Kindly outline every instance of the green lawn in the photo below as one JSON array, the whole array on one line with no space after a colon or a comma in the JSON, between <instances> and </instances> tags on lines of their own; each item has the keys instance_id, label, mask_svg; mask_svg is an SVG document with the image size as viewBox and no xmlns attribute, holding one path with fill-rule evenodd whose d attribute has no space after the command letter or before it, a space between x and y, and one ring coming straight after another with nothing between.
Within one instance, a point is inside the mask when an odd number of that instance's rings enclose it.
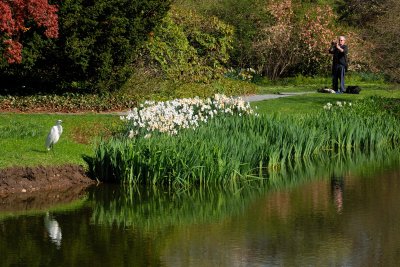
<instances>
[{"instance_id":1,"label":"green lawn","mask_svg":"<svg viewBox=\"0 0 400 267\"><path fill-rule=\"evenodd\" d=\"M0 168L15 166L59 165L67 163L84 164L82 155L92 153L95 140L100 136L109 134L112 128L116 127L120 122L118 116L114 115L87 114L83 115L15 114L0 114ZM45 147L45 140L50 129L55 123L57 119L63 120L63 124L64 131L59 141L54 148L54 152L48 152Z\"/></svg>"},{"instance_id":2,"label":"green lawn","mask_svg":"<svg viewBox=\"0 0 400 267\"><path fill-rule=\"evenodd\" d=\"M267 100L251 103L252 107L257 107L257 113L266 113L271 114L277 112L277 113L296 114L306 114L315 112L323 107L326 103L340 101L352 102L362 98L375 95L378 96L396 98L400 98L400 87L398 86L383 84L361 84L362 91L358 94L339 94L317 93L315 89L313 93L303 95L279 98L277 99ZM260 90L260 93L267 94L277 92L306 92L314 90L306 90L310 88L306 86L295 86L271 86L265 87Z\"/></svg>"}]
</instances>

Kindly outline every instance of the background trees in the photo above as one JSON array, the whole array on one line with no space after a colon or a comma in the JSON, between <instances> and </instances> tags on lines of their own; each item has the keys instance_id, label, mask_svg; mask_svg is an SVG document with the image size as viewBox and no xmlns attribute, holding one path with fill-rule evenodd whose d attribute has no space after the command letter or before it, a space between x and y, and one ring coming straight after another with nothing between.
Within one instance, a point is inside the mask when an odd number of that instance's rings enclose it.
<instances>
[{"instance_id":1,"label":"background trees","mask_svg":"<svg viewBox=\"0 0 400 267\"><path fill-rule=\"evenodd\" d=\"M79 88L92 88L103 92L118 89L132 72L131 62L138 46L147 39L149 34L165 15L169 8L170 1L152 0L131 1L127 0L109 0L93 1L71 0L63 2L60 12L60 29L61 33L59 46L63 55L63 72L68 73L68 79L70 84Z\"/></svg>"},{"instance_id":2,"label":"background trees","mask_svg":"<svg viewBox=\"0 0 400 267\"><path fill-rule=\"evenodd\" d=\"M2 87L46 90L107 92L119 89L138 67L146 69L145 73L161 76L166 79L190 82L206 82L220 77L229 69L255 69L259 75L273 79L295 75L328 75L332 59L326 52L332 39L339 35L346 35L350 49L350 71L383 72L393 81L399 81L398 51L399 37L398 20L399 2L394 0L323 0L319 1L289 0L245 0L241 1L231 0L147 0L96 0L0 0L0 77Z\"/></svg>"},{"instance_id":3,"label":"background trees","mask_svg":"<svg viewBox=\"0 0 400 267\"><path fill-rule=\"evenodd\" d=\"M74 0L58 0L51 2L59 5L59 32L58 39L49 42L37 34L40 30L33 31L29 34L20 35L18 40L23 47L21 64L1 65L0 76L6 86L15 87L19 82L26 87L44 88L48 87L53 88L87 90L102 92L117 90L129 76L132 70L132 58L140 44L147 39L149 34L165 15L170 6L170 1L156 0L98 0L94 1ZM11 1L28 5L34 1L28 0ZM1 15L3 21L8 21L5 16ZM19 16L18 12L13 12L14 16Z\"/></svg>"},{"instance_id":4,"label":"background trees","mask_svg":"<svg viewBox=\"0 0 400 267\"><path fill-rule=\"evenodd\" d=\"M400 19L398 15L400 11L400 2L395 0L336 0L335 3L337 12L339 16L338 21L354 27L352 28L359 33L355 36L350 36L358 40L355 47L356 59L361 59L361 64L367 65L369 70L380 72L384 73L390 81L400 82L400 64L398 59L400 55L399 49L400 41Z\"/></svg>"},{"instance_id":5,"label":"background trees","mask_svg":"<svg viewBox=\"0 0 400 267\"><path fill-rule=\"evenodd\" d=\"M6 0L0 0L0 48L2 51L3 56L0 61L6 60L8 64L21 63L22 59L22 42L23 36L28 31L35 31L42 34L48 38L58 38L58 17L57 13L58 9L56 5L52 5L47 2L47 0L36 0L24 1L20 0L16 1Z\"/></svg>"},{"instance_id":6,"label":"background trees","mask_svg":"<svg viewBox=\"0 0 400 267\"><path fill-rule=\"evenodd\" d=\"M154 67L166 78L190 82L207 82L213 79L220 77L226 72L226 68L232 48L233 38L233 27L223 22L215 16L205 16L193 10L182 7L174 7L159 26L155 28L151 38L146 44L142 50L143 54L139 55L139 60L146 60L147 67Z\"/></svg>"},{"instance_id":7,"label":"background trees","mask_svg":"<svg viewBox=\"0 0 400 267\"><path fill-rule=\"evenodd\" d=\"M372 54L374 58L374 61L378 68L386 74L391 81L400 82L400 31L400 2L395 0L389 0L385 11L376 19L372 25L372 30L370 34L366 34L368 42L374 43L373 44Z\"/></svg>"}]
</instances>

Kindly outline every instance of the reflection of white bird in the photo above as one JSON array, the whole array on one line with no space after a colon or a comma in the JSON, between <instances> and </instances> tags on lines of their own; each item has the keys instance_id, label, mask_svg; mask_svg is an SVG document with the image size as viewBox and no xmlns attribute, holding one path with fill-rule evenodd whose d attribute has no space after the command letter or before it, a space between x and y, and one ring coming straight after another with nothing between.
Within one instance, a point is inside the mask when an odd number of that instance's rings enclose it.
<instances>
[{"instance_id":1,"label":"reflection of white bird","mask_svg":"<svg viewBox=\"0 0 400 267\"><path fill-rule=\"evenodd\" d=\"M45 226L51 240L55 245L56 243L57 248L60 248L61 244L62 235L61 230L61 228L56 220L52 218L49 214L49 212L47 212L45 217L44 220Z\"/></svg>"},{"instance_id":2,"label":"reflection of white bird","mask_svg":"<svg viewBox=\"0 0 400 267\"><path fill-rule=\"evenodd\" d=\"M57 120L56 125L53 126L50 131L47 137L45 145L46 145L47 150L49 150L54 147L52 146L57 143L63 131L63 129L61 125L62 121L61 120Z\"/></svg>"}]
</instances>

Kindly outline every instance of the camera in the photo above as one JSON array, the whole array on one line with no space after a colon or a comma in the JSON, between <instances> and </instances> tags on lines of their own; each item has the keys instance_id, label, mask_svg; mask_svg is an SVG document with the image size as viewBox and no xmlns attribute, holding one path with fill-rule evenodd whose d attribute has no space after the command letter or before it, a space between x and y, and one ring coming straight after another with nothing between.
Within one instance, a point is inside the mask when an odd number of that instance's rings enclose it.
<instances>
[{"instance_id":1,"label":"camera","mask_svg":"<svg viewBox=\"0 0 400 267\"><path fill-rule=\"evenodd\" d=\"M337 42L332 42L331 44L332 46L336 46L337 44Z\"/></svg>"}]
</instances>

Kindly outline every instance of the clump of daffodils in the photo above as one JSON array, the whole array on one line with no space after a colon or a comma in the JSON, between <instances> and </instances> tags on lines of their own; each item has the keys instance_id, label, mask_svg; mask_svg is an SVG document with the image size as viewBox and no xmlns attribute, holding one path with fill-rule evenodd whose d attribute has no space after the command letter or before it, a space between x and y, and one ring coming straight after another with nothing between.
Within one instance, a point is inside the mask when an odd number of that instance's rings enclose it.
<instances>
[{"instance_id":1,"label":"clump of daffodils","mask_svg":"<svg viewBox=\"0 0 400 267\"><path fill-rule=\"evenodd\" d=\"M322 107L326 110L331 110L337 108L343 108L347 106L348 107L352 106L352 103L350 102L342 101L344 102L340 101L337 101L333 104L329 102Z\"/></svg>"},{"instance_id":2,"label":"clump of daffodils","mask_svg":"<svg viewBox=\"0 0 400 267\"><path fill-rule=\"evenodd\" d=\"M166 133L172 135L177 134L180 129L195 128L216 116L223 115L236 115L241 116L251 114L255 114L249 103L244 101L240 98L228 97L217 93L213 98L201 99L199 97L191 98L178 99L162 102L146 101L138 107L130 110L126 116L121 116L122 120L126 121L128 125L129 137L132 138L140 133L144 133L144 138L150 138L152 132Z\"/></svg>"}]
</instances>

